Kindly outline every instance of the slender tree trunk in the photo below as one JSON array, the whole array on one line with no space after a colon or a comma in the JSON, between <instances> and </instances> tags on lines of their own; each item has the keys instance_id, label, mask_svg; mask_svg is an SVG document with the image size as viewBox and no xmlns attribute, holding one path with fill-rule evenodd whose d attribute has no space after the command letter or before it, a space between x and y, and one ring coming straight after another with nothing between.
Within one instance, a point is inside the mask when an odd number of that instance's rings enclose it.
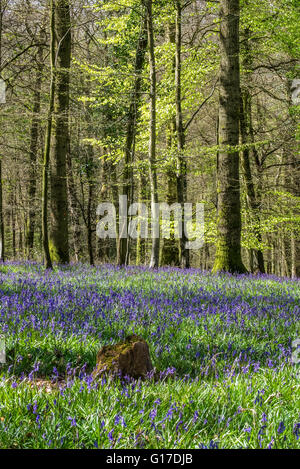
<instances>
[{"instance_id":1,"label":"slender tree trunk","mask_svg":"<svg viewBox=\"0 0 300 469\"><path fill-rule=\"evenodd\" d=\"M16 226L15 207L15 201L14 194L12 191L10 196L11 214L11 222L12 242L12 256L14 260L16 257Z\"/></svg>"},{"instance_id":2,"label":"slender tree trunk","mask_svg":"<svg viewBox=\"0 0 300 469\"><path fill-rule=\"evenodd\" d=\"M86 149L86 171L88 186L88 193L87 214L86 219L87 237L87 241L89 260L90 265L94 265L94 240L93 236L96 231L94 215L96 213L95 198L96 177L95 175L96 167L94 157L94 149L92 145L88 145ZM87 123L87 132L89 137L93 138L92 110L88 102L86 106L85 118ZM90 46L90 39L87 35L86 39L87 45L87 59L89 62L91 61L89 44ZM88 81L85 92L86 96L90 96L90 85Z\"/></svg>"},{"instance_id":3,"label":"slender tree trunk","mask_svg":"<svg viewBox=\"0 0 300 469\"><path fill-rule=\"evenodd\" d=\"M134 72L135 78L127 119L126 139L124 155L124 168L122 193L127 197L128 203L129 201L131 192L133 188L131 184L131 178L132 170L131 166L133 161L134 144L136 127L136 123L138 115L138 110L142 80L142 71L144 66L146 49L147 47L147 17L143 8L142 15L140 33L139 35L136 52ZM127 234L126 232L126 237L119 236L118 242L117 265L125 265L128 258L128 250L129 246Z\"/></svg>"},{"instance_id":4,"label":"slender tree trunk","mask_svg":"<svg viewBox=\"0 0 300 469\"><path fill-rule=\"evenodd\" d=\"M2 170L2 157L0 154L0 261L4 263L5 257L5 236L4 221L3 200L3 193ZM4 7L2 0L0 0L0 77L1 79L2 65L2 35Z\"/></svg>"},{"instance_id":5,"label":"slender tree trunk","mask_svg":"<svg viewBox=\"0 0 300 469\"><path fill-rule=\"evenodd\" d=\"M246 28L243 33L243 63L245 70L245 87L241 88L240 101L240 121L241 141L244 146L251 143L254 144L254 137L252 125L252 113L251 96L249 90L250 75L252 68L252 57L250 39L250 32L249 28ZM247 200L251 218L252 216L254 227L254 234L259 245L262 241L260 225L260 216L259 212L260 208L260 204L256 192L253 181L250 162L250 154L253 153L254 161L258 161L258 156L254 154L255 150L254 145L251 150L246 146L245 146L242 152L242 162L246 188ZM265 273L264 261L262 249L258 248L259 249L252 249L251 256L253 260L251 270L252 271L257 269L260 273Z\"/></svg>"},{"instance_id":6,"label":"slender tree trunk","mask_svg":"<svg viewBox=\"0 0 300 469\"><path fill-rule=\"evenodd\" d=\"M71 156L69 151L67 157L67 162L68 176L67 180L70 204L70 211L73 229L73 235L74 249L75 259L77 263L81 258L82 253L81 238L80 213L80 208L78 204L77 194L76 187L73 174L72 161Z\"/></svg>"},{"instance_id":7,"label":"slender tree trunk","mask_svg":"<svg viewBox=\"0 0 300 469\"><path fill-rule=\"evenodd\" d=\"M242 152L242 163L246 187L247 200L250 212L253 218L254 228L254 233L259 245L262 241L260 226L260 214L259 216L260 205L257 200L256 194L253 181L250 163L250 152L249 147L245 146ZM248 137L247 122L245 109L248 109L247 103L250 98L246 90L243 101L243 96L241 93L240 121L241 137L242 144L247 145L250 141ZM260 273L265 273L264 261L262 249L258 248L259 249L253 249L253 254L255 257L255 262L253 258L253 264L252 269L256 270L256 267ZM251 107L247 110L251 113Z\"/></svg>"},{"instance_id":8,"label":"slender tree trunk","mask_svg":"<svg viewBox=\"0 0 300 469\"><path fill-rule=\"evenodd\" d=\"M267 256L267 267L266 272L267 274L271 274L272 270L272 247L271 236L267 234L266 236L267 238L267 242L269 249L268 249L266 254Z\"/></svg>"},{"instance_id":9,"label":"slender tree trunk","mask_svg":"<svg viewBox=\"0 0 300 469\"><path fill-rule=\"evenodd\" d=\"M173 229L169 239L163 239L161 257L161 265L171 265L180 266L180 250L179 241L175 239ZM173 164L172 167L168 169L167 175L167 187L166 202L170 205L178 202L177 181L177 175L176 168L173 169ZM172 114L167 130L166 143L167 148L172 152L176 143L177 138L176 135L176 110L173 116ZM175 29L176 29L175 23L168 24L167 31L167 39L169 43L175 45L176 41ZM176 63L174 54L173 63L173 72L175 77L175 71ZM170 222L174 222L174 217L172 213L171 214Z\"/></svg>"},{"instance_id":10,"label":"slender tree trunk","mask_svg":"<svg viewBox=\"0 0 300 469\"><path fill-rule=\"evenodd\" d=\"M18 258L19 258L23 259L24 254L23 247L23 236L22 229L23 228L19 227L19 232L18 253L19 253Z\"/></svg>"},{"instance_id":11,"label":"slender tree trunk","mask_svg":"<svg viewBox=\"0 0 300 469\"><path fill-rule=\"evenodd\" d=\"M146 240L140 236L137 238L136 251L136 265L140 265L145 263L146 251ZM147 180L144 174L143 175L141 171L139 171L138 178L138 199L139 203L145 203L145 200L147 200Z\"/></svg>"},{"instance_id":12,"label":"slender tree trunk","mask_svg":"<svg viewBox=\"0 0 300 469\"><path fill-rule=\"evenodd\" d=\"M54 104L55 78L55 48L54 43L55 39L54 8L54 0L51 0L50 5L50 32L51 36L50 41L50 55L51 71L50 86L49 109L48 113L46 134L43 164L42 194L42 231L43 247L46 269L52 269L52 264L49 247L48 226L48 180L50 156L50 151L52 127L52 123Z\"/></svg>"},{"instance_id":13,"label":"slender tree trunk","mask_svg":"<svg viewBox=\"0 0 300 469\"><path fill-rule=\"evenodd\" d=\"M93 174L89 174L88 177L88 181L89 185L88 190L88 196L87 217L87 235L88 247L89 261L90 265L94 265L93 241L92 239L93 235L93 231L92 214L93 201L94 185L91 179Z\"/></svg>"},{"instance_id":14,"label":"slender tree trunk","mask_svg":"<svg viewBox=\"0 0 300 469\"><path fill-rule=\"evenodd\" d=\"M69 263L68 223L68 214L66 168L66 160L68 148L69 130L69 76L71 56L71 35L70 6L68 0L54 0L55 36L55 86L54 101L53 126L51 142L51 152L50 156L51 162L51 219L50 250L52 261L59 263Z\"/></svg>"},{"instance_id":15,"label":"slender tree trunk","mask_svg":"<svg viewBox=\"0 0 300 469\"><path fill-rule=\"evenodd\" d=\"M171 238L163 240L163 244L161 256L161 265L169 265L180 266L180 254L179 243L177 239L176 240L172 231L170 237ZM167 190L166 201L170 206L178 201L177 192L177 185L176 174L171 169L167 174ZM173 222L174 218L171 213L170 221ZM169 144L172 145L172 142Z\"/></svg>"},{"instance_id":16,"label":"slender tree trunk","mask_svg":"<svg viewBox=\"0 0 300 469\"><path fill-rule=\"evenodd\" d=\"M110 177L109 176L110 188L111 198L115 206L118 206L119 196L119 188L117 176L117 170L116 166L112 161L109 165L109 169ZM116 240L109 240L109 250L108 255L109 253L108 259L109 261L113 259L115 260L117 256L118 242L118 238L114 239ZM117 225L118 227L118 222Z\"/></svg>"},{"instance_id":17,"label":"slender tree trunk","mask_svg":"<svg viewBox=\"0 0 300 469\"><path fill-rule=\"evenodd\" d=\"M205 270L209 270L210 266L210 255L209 246L207 242L204 247L205 253Z\"/></svg>"},{"instance_id":18,"label":"slender tree trunk","mask_svg":"<svg viewBox=\"0 0 300 469\"><path fill-rule=\"evenodd\" d=\"M239 120L240 98L239 51L239 0L220 0L220 38L221 58L220 81L219 122L219 137L220 149L218 159L217 191L218 197L217 244L215 261L213 271L246 272L241 256L241 216L239 170L239 153L236 148L239 144Z\"/></svg>"},{"instance_id":19,"label":"slender tree trunk","mask_svg":"<svg viewBox=\"0 0 300 469\"><path fill-rule=\"evenodd\" d=\"M291 277L300 277L300 241L299 234L295 228L291 226ZM293 144L292 147L296 151L292 151L290 156L294 164L292 165L290 175L290 180L291 190L293 194L297 197L299 197L300 191L300 181L299 162L298 153L299 147L298 142L295 142L295 148ZM294 128L296 128L297 124L295 114L294 121Z\"/></svg>"},{"instance_id":20,"label":"slender tree trunk","mask_svg":"<svg viewBox=\"0 0 300 469\"><path fill-rule=\"evenodd\" d=\"M280 247L280 265L281 269L280 270L280 275L283 277L287 277L288 275L288 270L286 257L286 253L285 240L284 232L282 229L280 236L280 241L279 239Z\"/></svg>"},{"instance_id":21,"label":"slender tree trunk","mask_svg":"<svg viewBox=\"0 0 300 469\"><path fill-rule=\"evenodd\" d=\"M182 108L181 85L181 54L182 32L181 22L182 12L181 0L176 0L176 20L175 39L176 43L175 66L175 80L176 102L176 124L177 146L178 155L177 160L177 187L178 201L182 207L183 218L182 223L183 228L180 240L180 263L182 268L189 268L190 264L190 255L189 250L185 247L187 240L185 232L186 232L186 226L184 212L184 205L187 201L187 164L183 153L185 144L185 135L183 123Z\"/></svg>"},{"instance_id":22,"label":"slender tree trunk","mask_svg":"<svg viewBox=\"0 0 300 469\"><path fill-rule=\"evenodd\" d=\"M102 158L101 176L101 180L100 201L105 203L109 198L109 172L110 174L109 167L109 162ZM97 259L102 262L108 258L109 254L110 244L112 240L108 238L104 239L97 238L96 247L97 245ZM113 198L113 203L116 204L117 198Z\"/></svg>"},{"instance_id":23,"label":"slender tree trunk","mask_svg":"<svg viewBox=\"0 0 300 469\"><path fill-rule=\"evenodd\" d=\"M296 277L297 257L296 250L296 242L295 233L293 229L291 231L291 277L294 278Z\"/></svg>"},{"instance_id":24,"label":"slender tree trunk","mask_svg":"<svg viewBox=\"0 0 300 469\"><path fill-rule=\"evenodd\" d=\"M278 252L277 246L276 239L273 239L272 243L272 247L271 264L271 273L275 275L277 274L277 269L276 258L275 253Z\"/></svg>"},{"instance_id":25,"label":"slender tree trunk","mask_svg":"<svg viewBox=\"0 0 300 469\"><path fill-rule=\"evenodd\" d=\"M100 194L100 201L111 201L116 208L118 205L119 192L118 183L116 169L116 165L112 161L108 161L103 158L102 169L102 186ZM99 261L111 262L115 262L117 257L118 237L115 239L102 239L98 238L97 243L97 257ZM118 222L117 225L118 228Z\"/></svg>"},{"instance_id":26,"label":"slender tree trunk","mask_svg":"<svg viewBox=\"0 0 300 469\"><path fill-rule=\"evenodd\" d=\"M155 61L154 38L152 10L152 0L147 0L147 26L149 50L150 76L150 125L149 132L150 130L149 147L149 167L150 177L151 199L152 219L154 220L157 216L157 210L155 210L155 206L157 206L158 202L157 173L156 168L156 65ZM152 244L150 264L150 268L155 268L159 266L159 260L160 242L159 233L155 233L153 229L152 236Z\"/></svg>"},{"instance_id":27,"label":"slender tree trunk","mask_svg":"<svg viewBox=\"0 0 300 469\"><path fill-rule=\"evenodd\" d=\"M3 200L3 194L2 173L2 158L0 155L0 261L4 263L5 257L5 238L4 221Z\"/></svg>"},{"instance_id":28,"label":"slender tree trunk","mask_svg":"<svg viewBox=\"0 0 300 469\"><path fill-rule=\"evenodd\" d=\"M34 235L36 215L36 205L35 201L37 182L37 173L36 169L38 146L39 132L40 128L39 117L41 106L41 95L42 73L43 66L42 59L43 50L40 46L38 53L38 66L35 85L33 111L30 134L29 171L28 196L28 216L26 226L25 242L26 248L26 254L28 259L32 259L32 254L34 243Z\"/></svg>"}]
</instances>

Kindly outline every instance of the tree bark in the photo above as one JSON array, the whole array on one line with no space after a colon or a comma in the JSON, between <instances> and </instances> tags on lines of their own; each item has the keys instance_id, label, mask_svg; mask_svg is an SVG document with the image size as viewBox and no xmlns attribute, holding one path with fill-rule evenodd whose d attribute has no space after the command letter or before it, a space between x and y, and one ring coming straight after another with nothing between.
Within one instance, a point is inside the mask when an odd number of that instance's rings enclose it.
<instances>
[{"instance_id":1,"label":"tree bark","mask_svg":"<svg viewBox=\"0 0 300 469\"><path fill-rule=\"evenodd\" d=\"M0 154L0 261L4 263L5 257L5 235L4 222L3 199L3 195L2 172L2 157ZM2 66L2 35L4 7L2 0L0 0L0 76L1 78Z\"/></svg>"},{"instance_id":2,"label":"tree bark","mask_svg":"<svg viewBox=\"0 0 300 469\"><path fill-rule=\"evenodd\" d=\"M87 233L87 243L88 247L89 261L90 265L94 265L93 237L93 232L94 232L93 228L92 213L93 208L95 209L93 202L94 200L94 191L93 172L94 174L93 165L93 150L90 146L87 150L89 154L87 161L87 167L88 167L87 171L88 187L88 198L86 223Z\"/></svg>"},{"instance_id":3,"label":"tree bark","mask_svg":"<svg viewBox=\"0 0 300 469\"><path fill-rule=\"evenodd\" d=\"M146 252L146 240L140 236L137 238L136 247L136 265L141 265L145 264ZM138 202L141 203L145 203L145 200L147 200L147 191L148 188L147 183L147 179L144 174L140 171L139 170L138 179Z\"/></svg>"},{"instance_id":4,"label":"tree bark","mask_svg":"<svg viewBox=\"0 0 300 469\"><path fill-rule=\"evenodd\" d=\"M175 65L175 82L176 104L176 125L177 147L178 156L177 157L177 185L178 203L181 203L183 216L182 223L182 235L180 239L180 263L182 268L190 268L190 255L189 250L185 247L187 240L185 232L186 232L186 226L184 212L184 205L187 201L187 164L183 153L185 144L185 133L183 123L181 88L181 55L182 33L181 21L182 15L182 11L181 0L176 0L176 17L175 40L176 44Z\"/></svg>"},{"instance_id":5,"label":"tree bark","mask_svg":"<svg viewBox=\"0 0 300 469\"><path fill-rule=\"evenodd\" d=\"M50 86L49 108L48 113L46 133L43 161L42 193L42 236L44 257L46 269L52 269L52 263L49 246L48 223L48 180L50 157L50 150L52 129L52 125L54 105L55 79L55 44L54 46L55 38L55 21L54 0L51 0L50 5L50 63L51 67Z\"/></svg>"},{"instance_id":6,"label":"tree bark","mask_svg":"<svg viewBox=\"0 0 300 469\"><path fill-rule=\"evenodd\" d=\"M245 146L242 151L242 163L245 181L247 199L250 212L253 218L254 226L254 233L258 243L262 243L262 238L260 228L260 217L259 215L260 205L257 200L256 193L253 181L250 163L250 152L249 147ZM247 121L246 117L247 113L245 111L251 112L251 106L248 107L250 98L245 90L244 99L242 93L241 96L240 118L241 140L242 144L247 145L250 141L248 137L249 133L247 127ZM255 258L253 261L253 270L257 270L262 273L265 273L264 261L262 249L258 248L259 249L253 249L253 254Z\"/></svg>"},{"instance_id":7,"label":"tree bark","mask_svg":"<svg viewBox=\"0 0 300 469\"><path fill-rule=\"evenodd\" d=\"M53 128L51 142L51 212L50 250L52 262L63 263L69 263L68 220L67 182L66 177L66 160L68 148L69 130L69 76L71 56L71 33L70 8L68 0L54 0L55 48L55 88L54 99Z\"/></svg>"},{"instance_id":8,"label":"tree bark","mask_svg":"<svg viewBox=\"0 0 300 469\"><path fill-rule=\"evenodd\" d=\"M241 142L245 146L242 152L242 163L246 188L246 192L250 215L253 219L254 225L254 234L258 244L261 244L262 240L260 225L260 216L259 212L260 208L260 202L256 192L253 180L250 162L250 155L253 154L254 161L258 161L257 155L254 154L255 152L254 146L251 149L245 145L250 143L254 144L254 137L252 125L252 109L251 96L249 90L249 85L250 75L252 68L252 59L250 39L250 32L249 28L246 28L243 33L243 63L245 70L245 86L241 87L240 104L240 120ZM264 259L262 249L258 248L259 249L252 249L251 256L254 265L250 268L252 272L257 270L262 273L265 273Z\"/></svg>"},{"instance_id":9,"label":"tree bark","mask_svg":"<svg viewBox=\"0 0 300 469\"><path fill-rule=\"evenodd\" d=\"M174 233L172 231L169 239L163 239L163 243L161 255L161 265L169 265L180 266L180 250L179 241L175 239ZM166 202L170 205L178 202L177 179L177 172L173 165L167 170L167 187ZM171 116L169 126L168 124L166 139L166 145L168 149L172 151L176 145L176 112ZM175 45L176 41L176 32L175 34L176 27L174 22L168 24L167 31L167 39L169 43ZM175 77L175 71L176 63L174 54L173 63L173 72ZM173 222L174 218L171 213L170 221Z\"/></svg>"},{"instance_id":10,"label":"tree bark","mask_svg":"<svg viewBox=\"0 0 300 469\"><path fill-rule=\"evenodd\" d=\"M241 256L241 216L239 170L239 153L237 149L239 142L240 81L239 66L239 0L220 0L220 42L221 56L220 79L219 120L219 139L220 149L218 157L217 191L218 197L217 240L215 261L213 271L246 272Z\"/></svg>"},{"instance_id":11,"label":"tree bark","mask_svg":"<svg viewBox=\"0 0 300 469\"><path fill-rule=\"evenodd\" d=\"M26 248L26 255L28 259L31 259L34 245L34 235L36 215L36 204L35 200L37 183L37 173L36 169L39 135L40 127L39 116L41 108L41 87L42 83L43 57L43 51L42 47L39 47L38 56L38 65L34 89L33 106L30 136L29 167L28 199L28 216L26 226L25 242Z\"/></svg>"},{"instance_id":12,"label":"tree bark","mask_svg":"<svg viewBox=\"0 0 300 469\"><path fill-rule=\"evenodd\" d=\"M68 152L67 157L67 163L68 175L67 179L69 196L70 204L70 213L72 222L73 230L73 240L75 259L77 263L81 258L82 253L81 238L80 215L81 212L78 203L76 187L73 174L72 162L70 152Z\"/></svg>"},{"instance_id":13,"label":"tree bark","mask_svg":"<svg viewBox=\"0 0 300 469\"><path fill-rule=\"evenodd\" d=\"M147 26L149 50L150 78L150 121L149 130L150 134L149 139L149 151L148 155L149 159L149 170L151 194L151 205L152 217L153 223L157 214L155 208L158 203L157 172L156 169L156 68L154 44L153 17L152 16L152 0L147 0L146 7L147 5ZM152 243L150 264L150 268L157 268L159 265L159 261L160 239L153 229L152 236Z\"/></svg>"},{"instance_id":14,"label":"tree bark","mask_svg":"<svg viewBox=\"0 0 300 469\"><path fill-rule=\"evenodd\" d=\"M140 32L137 45L134 70L135 80L131 97L131 101L128 112L127 120L126 139L124 155L124 168L122 193L127 196L129 202L130 194L133 189L131 185L131 178L132 170L131 166L133 161L134 144L136 127L142 80L142 71L144 66L146 49L147 47L147 17L145 13L145 9L143 9L142 14ZM126 238L119 236L118 241L117 264L120 265L126 265L128 258L129 243L128 236Z\"/></svg>"},{"instance_id":15,"label":"tree bark","mask_svg":"<svg viewBox=\"0 0 300 469\"><path fill-rule=\"evenodd\" d=\"M14 209L16 204L15 203L15 197L13 192L12 191L9 198L10 200L10 207L11 223L12 243L12 255L13 259L16 259L16 222L15 211Z\"/></svg>"}]
</instances>

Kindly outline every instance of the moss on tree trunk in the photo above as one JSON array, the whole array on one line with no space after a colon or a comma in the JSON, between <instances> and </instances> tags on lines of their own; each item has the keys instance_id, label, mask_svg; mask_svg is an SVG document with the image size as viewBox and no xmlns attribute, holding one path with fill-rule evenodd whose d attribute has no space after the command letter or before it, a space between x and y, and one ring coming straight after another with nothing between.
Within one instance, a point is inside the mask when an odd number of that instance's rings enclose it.
<instances>
[{"instance_id":1,"label":"moss on tree trunk","mask_svg":"<svg viewBox=\"0 0 300 469\"><path fill-rule=\"evenodd\" d=\"M217 182L218 206L216 256L213 271L246 272L241 257L241 219L240 196L239 167L239 153L236 148L239 144L239 121L240 97L239 50L239 0L221 0L220 9L220 40L221 56L220 79L219 118L219 141L220 149L218 157Z\"/></svg>"},{"instance_id":2,"label":"moss on tree trunk","mask_svg":"<svg viewBox=\"0 0 300 469\"><path fill-rule=\"evenodd\" d=\"M68 222L68 211L67 192L66 169L66 158L68 149L69 129L68 117L69 109L69 75L71 55L71 34L70 11L69 2L66 0L55 0L54 3L55 8L54 12L55 22L55 50L56 54L55 71L55 87L54 102L53 123L51 143L51 155L50 159L51 163L51 215L50 252L52 261L59 263L69 263Z\"/></svg>"}]
</instances>

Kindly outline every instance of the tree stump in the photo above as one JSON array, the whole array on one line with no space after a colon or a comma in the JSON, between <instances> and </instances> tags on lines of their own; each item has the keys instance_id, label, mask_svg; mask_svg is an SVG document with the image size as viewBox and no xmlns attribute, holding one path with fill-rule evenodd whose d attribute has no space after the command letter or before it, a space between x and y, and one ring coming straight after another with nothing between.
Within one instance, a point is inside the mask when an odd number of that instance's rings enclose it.
<instances>
[{"instance_id":1,"label":"tree stump","mask_svg":"<svg viewBox=\"0 0 300 469\"><path fill-rule=\"evenodd\" d=\"M105 373L114 374L118 374L122 376L128 376L136 379L141 378L145 378L146 374L153 370L149 349L148 345L144 339L136 335L131 335L126 338L125 342L121 342L114 345L105 346L97 353L97 363L93 375L94 377L98 377Z\"/></svg>"}]
</instances>

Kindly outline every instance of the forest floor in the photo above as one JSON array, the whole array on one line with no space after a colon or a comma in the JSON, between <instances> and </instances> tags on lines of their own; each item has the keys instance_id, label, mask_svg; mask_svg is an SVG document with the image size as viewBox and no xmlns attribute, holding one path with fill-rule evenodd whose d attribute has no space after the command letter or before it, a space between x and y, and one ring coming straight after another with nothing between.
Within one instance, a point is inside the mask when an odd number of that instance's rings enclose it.
<instances>
[{"instance_id":1,"label":"forest floor","mask_svg":"<svg viewBox=\"0 0 300 469\"><path fill-rule=\"evenodd\" d=\"M45 272L40 264L15 262L2 265L0 269L0 330L6 350L6 363L0 366L0 448L290 448L300 448L300 364L295 364L300 356L291 344L300 336L300 296L299 281L268 276L234 275L226 274L216 275L192 269L163 268L154 271L144 267L130 267L123 269L113 266L92 267L81 265L57 268L52 272ZM131 333L139 334L148 342L153 363L160 374L158 382L150 377L143 381L139 380L102 378L93 380L91 374L95 366L97 353L103 345L117 342Z\"/></svg>"}]
</instances>

